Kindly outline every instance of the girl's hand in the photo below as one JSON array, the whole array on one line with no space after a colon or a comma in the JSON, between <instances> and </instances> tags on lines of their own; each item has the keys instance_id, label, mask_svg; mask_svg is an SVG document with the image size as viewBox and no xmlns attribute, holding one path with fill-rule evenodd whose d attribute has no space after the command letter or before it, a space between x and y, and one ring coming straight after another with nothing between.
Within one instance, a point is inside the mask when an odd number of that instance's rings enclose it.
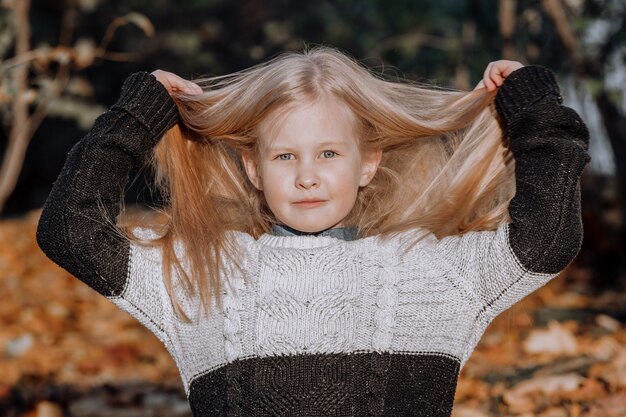
<instances>
[{"instance_id":1,"label":"girl's hand","mask_svg":"<svg viewBox=\"0 0 626 417\"><path fill-rule=\"evenodd\" d=\"M167 90L170 95L174 93L181 93L189 95L200 94L203 92L202 88L190 81L184 79L173 73L161 70L154 70L152 73L156 78Z\"/></svg>"},{"instance_id":2,"label":"girl's hand","mask_svg":"<svg viewBox=\"0 0 626 417\"><path fill-rule=\"evenodd\" d=\"M498 60L489 63L483 74L483 78L477 85L474 90L481 88L487 88L488 91L493 91L502 85L504 79L514 71L525 66L518 61Z\"/></svg>"}]
</instances>

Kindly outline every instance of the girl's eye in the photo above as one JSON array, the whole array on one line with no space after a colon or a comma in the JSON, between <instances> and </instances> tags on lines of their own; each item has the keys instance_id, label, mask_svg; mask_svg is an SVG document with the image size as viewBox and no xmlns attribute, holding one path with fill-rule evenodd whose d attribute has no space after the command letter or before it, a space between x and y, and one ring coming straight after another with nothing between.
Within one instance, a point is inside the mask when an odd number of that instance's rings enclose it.
<instances>
[{"instance_id":1,"label":"girl's eye","mask_svg":"<svg viewBox=\"0 0 626 417\"><path fill-rule=\"evenodd\" d=\"M322 158L330 159L328 158L333 158L338 154L334 151L326 150L327 151L323 151L321 155L324 157ZM282 154L279 154L276 158L280 160L289 160L293 159L293 154L291 153L286 153Z\"/></svg>"}]
</instances>

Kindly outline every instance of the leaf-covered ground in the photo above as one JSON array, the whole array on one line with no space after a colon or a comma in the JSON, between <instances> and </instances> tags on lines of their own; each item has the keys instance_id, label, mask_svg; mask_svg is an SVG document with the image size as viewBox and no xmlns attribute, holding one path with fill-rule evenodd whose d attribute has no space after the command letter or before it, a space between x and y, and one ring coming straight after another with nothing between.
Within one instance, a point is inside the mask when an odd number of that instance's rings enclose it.
<instances>
[{"instance_id":1,"label":"leaf-covered ground","mask_svg":"<svg viewBox=\"0 0 626 417\"><path fill-rule=\"evenodd\" d=\"M48 260L37 247L34 236L38 213L34 212L23 219L0 221L0 416L54 417L149 416L190 416L176 367L163 345L136 321ZM520 417L624 417L626 412L626 329L622 323L626 318L626 294L611 293L589 296L583 291L593 272L578 268L571 268L558 278L502 315L491 325L463 370L457 390L453 417L515 416Z\"/></svg>"}]
</instances>

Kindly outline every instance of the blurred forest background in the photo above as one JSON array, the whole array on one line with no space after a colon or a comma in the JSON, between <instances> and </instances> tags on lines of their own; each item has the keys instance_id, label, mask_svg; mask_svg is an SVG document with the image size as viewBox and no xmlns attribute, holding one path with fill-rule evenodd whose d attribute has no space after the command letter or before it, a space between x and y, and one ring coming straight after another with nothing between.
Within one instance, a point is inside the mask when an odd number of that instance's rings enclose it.
<instances>
[{"instance_id":1,"label":"blurred forest background","mask_svg":"<svg viewBox=\"0 0 626 417\"><path fill-rule=\"evenodd\" d=\"M123 80L134 71L164 69L188 78L237 71L283 52L318 44L337 46L380 73L466 90L474 88L488 62L503 58L547 66L556 72L567 105L577 110L590 128L592 161L582 180L585 239L580 255L568 272L494 322L462 374L454 413L456 417L515 416L626 416L626 262L626 0L263 0L124 0L0 0L0 291L0 416L183 416L190 415L174 365L156 339L105 300L48 262L33 241L38 213L69 151L91 125L96 117L117 99ZM141 178L129 189L128 201L143 201Z\"/></svg>"}]
</instances>

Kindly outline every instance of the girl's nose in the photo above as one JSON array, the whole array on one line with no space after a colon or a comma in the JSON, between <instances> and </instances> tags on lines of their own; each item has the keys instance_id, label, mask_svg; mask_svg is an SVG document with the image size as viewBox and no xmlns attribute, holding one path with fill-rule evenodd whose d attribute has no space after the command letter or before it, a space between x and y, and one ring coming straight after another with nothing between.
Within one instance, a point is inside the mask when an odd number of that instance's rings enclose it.
<instances>
[{"instance_id":1,"label":"girl's nose","mask_svg":"<svg viewBox=\"0 0 626 417\"><path fill-rule=\"evenodd\" d=\"M296 179L296 187L304 189L316 188L319 184L319 178L315 171L311 167L307 167L301 166Z\"/></svg>"}]
</instances>

